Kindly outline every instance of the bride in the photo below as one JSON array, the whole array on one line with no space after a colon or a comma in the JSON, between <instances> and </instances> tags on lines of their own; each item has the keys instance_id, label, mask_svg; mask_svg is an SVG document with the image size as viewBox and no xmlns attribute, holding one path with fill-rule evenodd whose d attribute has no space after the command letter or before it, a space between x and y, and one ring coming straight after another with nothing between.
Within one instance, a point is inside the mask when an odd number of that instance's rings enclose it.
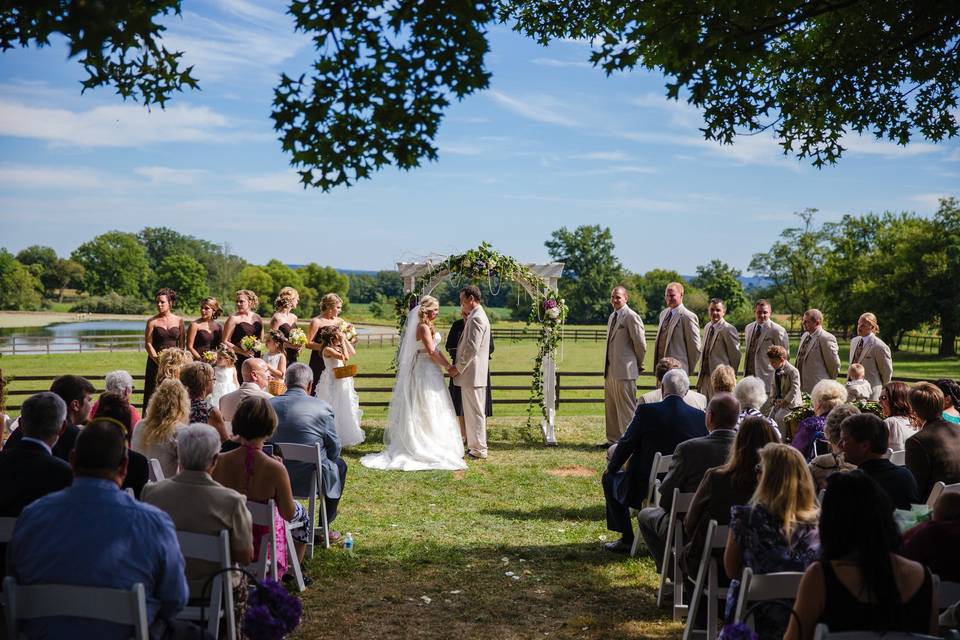
<instances>
[{"instance_id":1,"label":"bride","mask_svg":"<svg viewBox=\"0 0 960 640\"><path fill-rule=\"evenodd\" d=\"M428 470L456 470L468 468L463 460L464 450L453 405L442 372L451 365L439 351L440 335L434 328L433 323L439 312L439 300L430 296L424 296L418 305L409 312L401 343L396 379L388 411L387 426L384 435L385 451L364 456L360 461L366 467L377 469L394 469L407 471Z\"/></svg>"}]
</instances>

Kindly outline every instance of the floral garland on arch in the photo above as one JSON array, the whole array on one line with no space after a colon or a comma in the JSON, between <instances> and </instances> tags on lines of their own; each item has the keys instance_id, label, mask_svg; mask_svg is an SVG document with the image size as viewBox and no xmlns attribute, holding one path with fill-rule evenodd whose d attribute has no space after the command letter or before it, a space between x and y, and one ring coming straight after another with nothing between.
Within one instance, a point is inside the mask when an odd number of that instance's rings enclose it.
<instances>
[{"instance_id":1,"label":"floral garland on arch","mask_svg":"<svg viewBox=\"0 0 960 640\"><path fill-rule=\"evenodd\" d=\"M458 255L448 257L417 278L417 284L429 283L438 278L450 274L476 281L486 278L492 290L494 279L498 284L506 279L525 285L533 292L527 324L539 326L538 351L535 359L530 394L528 425L531 419L533 406L539 406L542 416L549 417L544 401L543 368L544 357L556 353L562 342L561 327L567 316L568 308L555 290L548 290L546 281L526 266L494 250L489 243L482 242L479 247ZM415 285L414 290L397 299L395 305L398 330L402 336L409 308L419 300L420 294ZM397 366L400 350L398 345L394 359L394 370Z\"/></svg>"}]
</instances>

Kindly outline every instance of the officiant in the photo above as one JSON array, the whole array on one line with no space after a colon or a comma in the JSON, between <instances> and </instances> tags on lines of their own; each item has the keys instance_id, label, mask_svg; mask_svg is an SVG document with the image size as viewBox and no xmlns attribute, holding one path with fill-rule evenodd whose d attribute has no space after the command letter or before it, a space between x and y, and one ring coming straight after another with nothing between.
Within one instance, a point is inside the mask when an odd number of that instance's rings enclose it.
<instances>
[{"instance_id":1,"label":"officiant","mask_svg":"<svg viewBox=\"0 0 960 640\"><path fill-rule=\"evenodd\" d=\"M457 346L465 326L465 314L461 311L461 317L452 324L444 346L448 352L451 362L456 362ZM462 399L460 387L455 385L452 378L449 383L449 390L451 397L460 426L461 439L466 442L466 432ZM488 369L485 409L486 417L492 417L492 390L490 373ZM490 343L490 358L494 352L494 341L491 332Z\"/></svg>"}]
</instances>

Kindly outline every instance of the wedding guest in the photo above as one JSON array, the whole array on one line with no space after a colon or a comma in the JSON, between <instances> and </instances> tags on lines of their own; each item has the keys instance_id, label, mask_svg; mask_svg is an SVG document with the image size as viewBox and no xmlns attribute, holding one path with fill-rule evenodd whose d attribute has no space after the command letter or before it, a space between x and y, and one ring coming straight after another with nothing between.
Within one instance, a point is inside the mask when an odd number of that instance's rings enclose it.
<instances>
[{"instance_id":1,"label":"wedding guest","mask_svg":"<svg viewBox=\"0 0 960 640\"><path fill-rule=\"evenodd\" d=\"M274 397L266 390L269 380L269 375L265 363L260 358L252 358L245 360L242 369L243 384L235 391L222 396L219 403L219 408L224 421L231 422L238 407L243 400L251 396L257 396L267 398Z\"/></svg>"},{"instance_id":2,"label":"wedding guest","mask_svg":"<svg viewBox=\"0 0 960 640\"><path fill-rule=\"evenodd\" d=\"M817 509L813 483L806 462L797 450L785 444L769 443L760 450L760 476L757 488L748 505L731 507L730 529L724 553L724 566L726 574L732 578L727 597L726 620L731 619L739 594L739 579L745 567L750 567L754 573L761 574L785 571L802 571L819 556L820 547L817 525ZM761 607L756 611L755 622L761 640L782 637L789 615L785 610L771 607Z\"/></svg>"},{"instance_id":3,"label":"wedding guest","mask_svg":"<svg viewBox=\"0 0 960 640\"><path fill-rule=\"evenodd\" d=\"M741 406L741 412L738 421L738 428L748 417L760 417L767 421L773 429L777 437L777 441L781 440L781 434L775 421L762 413L760 409L767 403L767 396L763 381L757 376L747 376L739 381L734 388L733 394Z\"/></svg>"},{"instance_id":4,"label":"wedding guest","mask_svg":"<svg viewBox=\"0 0 960 640\"><path fill-rule=\"evenodd\" d=\"M234 314L230 315L223 330L224 342L236 355L237 359L235 364L238 375L242 376L242 364L249 358L259 358L261 353L244 349L241 343L243 338L251 336L259 340L262 338L263 330L262 318L255 312L259 305L259 298L252 290L242 289L235 293L236 310Z\"/></svg>"},{"instance_id":5,"label":"wedding guest","mask_svg":"<svg viewBox=\"0 0 960 640\"><path fill-rule=\"evenodd\" d=\"M944 395L938 387L928 382L919 382L914 385L910 392L909 399L913 412L922 424L919 432L905 441L906 465L914 475L921 496L927 496L937 481L952 484L960 482L960 428L943 419Z\"/></svg>"},{"instance_id":6,"label":"wedding guest","mask_svg":"<svg viewBox=\"0 0 960 640\"><path fill-rule=\"evenodd\" d=\"M602 447L617 443L631 421L637 405L636 393L637 389L636 380L643 368L647 345L642 321L639 315L628 306L628 290L623 285L612 288L610 300L613 310L608 319L604 372L604 394L606 443ZM461 321L457 341L464 330ZM454 331L451 327L451 336L448 340L448 350ZM459 389L451 383L451 389L456 388L459 397ZM487 399L489 403L490 393L488 387ZM455 358L455 348L450 357ZM491 354L494 349L491 341Z\"/></svg>"},{"instance_id":7,"label":"wedding guest","mask_svg":"<svg viewBox=\"0 0 960 640\"><path fill-rule=\"evenodd\" d=\"M660 314L654 353L654 360L658 361L665 357L672 357L679 361L681 367L688 375L692 374L700 358L701 348L700 328L697 316L683 305L684 287L680 282L671 282L666 286L664 296L666 307Z\"/></svg>"},{"instance_id":8,"label":"wedding guest","mask_svg":"<svg viewBox=\"0 0 960 640\"><path fill-rule=\"evenodd\" d=\"M85 378L73 375L64 375L55 379L51 385L50 391L59 396L67 404L67 425L52 449L53 455L62 460L67 461L80 431L80 427L86 423L90 415L90 410L92 403L92 395L95 391L93 385ZM8 438L4 447L11 446L23 437L23 431L18 428Z\"/></svg>"},{"instance_id":9,"label":"wedding guest","mask_svg":"<svg viewBox=\"0 0 960 640\"><path fill-rule=\"evenodd\" d=\"M336 293L327 293L321 300L320 315L312 319L307 331L308 341L305 347L311 351L309 365L313 373L314 386L319 382L319 378L325 367L323 360L322 352L325 347L317 340L320 329L326 326L337 326L343 322L339 317L343 304L342 300ZM351 356L355 353L355 347L347 340L346 344L342 345L343 351Z\"/></svg>"},{"instance_id":10,"label":"wedding guest","mask_svg":"<svg viewBox=\"0 0 960 640\"><path fill-rule=\"evenodd\" d=\"M140 414L130 401L132 395L134 390L134 384L132 376L126 370L116 370L106 374L105 379L105 392L117 394L127 403L131 424L136 424L141 418ZM97 415L99 400L91 407L90 415Z\"/></svg>"},{"instance_id":11,"label":"wedding guest","mask_svg":"<svg viewBox=\"0 0 960 640\"><path fill-rule=\"evenodd\" d=\"M954 492L942 493L933 508L932 520L918 525L904 533L904 543L902 549L902 555L927 567L943 581L960 582L960 554L956 553L960 545L960 493Z\"/></svg>"},{"instance_id":12,"label":"wedding guest","mask_svg":"<svg viewBox=\"0 0 960 640\"><path fill-rule=\"evenodd\" d=\"M666 357L659 360L655 367L656 384L657 388L640 396L638 400L638 404L647 404L656 403L662 401L664 397L662 390L662 381L667 372L676 369L682 369L681 364L677 359L670 357ZM688 388L687 392L683 395L683 401L690 406L702 410L706 410L708 402L706 397L702 394L692 389Z\"/></svg>"},{"instance_id":13,"label":"wedding guest","mask_svg":"<svg viewBox=\"0 0 960 640\"><path fill-rule=\"evenodd\" d=\"M811 394L811 401L814 415L800 421L792 441L791 445L803 454L807 461L812 460L815 454L815 442L822 439L827 414L835 407L845 403L847 399L846 389L835 380L823 379L815 385Z\"/></svg>"},{"instance_id":14,"label":"wedding guest","mask_svg":"<svg viewBox=\"0 0 960 640\"><path fill-rule=\"evenodd\" d=\"M131 419L128 404L123 397L115 393L105 393L100 396L97 408L91 419L112 421L122 428L125 440L129 449L134 424ZM142 454L132 450L128 450L128 469L121 488L133 490L135 496L139 499L143 488L149 480L149 464L147 458Z\"/></svg>"},{"instance_id":15,"label":"wedding guest","mask_svg":"<svg viewBox=\"0 0 960 640\"><path fill-rule=\"evenodd\" d=\"M465 326L465 318L468 314L461 309L461 318L455 321L451 326L444 346L448 352L450 361L454 362L456 358L457 346ZM461 438L465 446L467 441L462 399L461 388L454 384L452 377L449 382L449 391L459 423ZM487 390L485 402L485 417L493 417L492 389L490 373L488 368L487 385ZM490 338L490 351L491 359L495 348L493 334Z\"/></svg>"},{"instance_id":16,"label":"wedding guest","mask_svg":"<svg viewBox=\"0 0 960 640\"><path fill-rule=\"evenodd\" d=\"M162 382L158 387L148 406L144 419L134 427L131 443L131 448L149 459L156 458L159 462L165 477L176 475L178 468L178 461L175 436L178 429L188 423L190 410L190 400L186 389L179 380L169 379Z\"/></svg>"},{"instance_id":17,"label":"wedding guest","mask_svg":"<svg viewBox=\"0 0 960 640\"><path fill-rule=\"evenodd\" d=\"M708 312L711 322L704 326L697 390L705 395L709 399L716 390L712 389L710 385L712 378L707 376L705 372L715 372L720 365L728 366L732 369L735 383L735 375L741 359L740 350L740 339L738 330L724 319L726 310L724 301L718 298L714 298L709 301Z\"/></svg>"},{"instance_id":18,"label":"wedding guest","mask_svg":"<svg viewBox=\"0 0 960 640\"><path fill-rule=\"evenodd\" d=\"M827 414L824 430L824 435L829 445L830 451L815 457L808 465L815 484L818 491L825 488L827 477L833 473L851 471L857 466L845 460L840 444L842 437L841 423L847 418L862 413L854 404L844 404L836 407Z\"/></svg>"},{"instance_id":19,"label":"wedding guest","mask_svg":"<svg viewBox=\"0 0 960 640\"><path fill-rule=\"evenodd\" d=\"M871 385L865 378L865 369L861 364L855 363L849 366L847 374L847 382L845 385L848 395L848 401L866 401L870 400L873 390Z\"/></svg>"},{"instance_id":20,"label":"wedding guest","mask_svg":"<svg viewBox=\"0 0 960 640\"><path fill-rule=\"evenodd\" d=\"M823 328L823 314L817 309L809 309L803 314L802 323L804 330L797 353L795 366L800 373L801 385L801 390L806 393L812 393L816 384L822 380L836 380L839 370L840 362L837 339Z\"/></svg>"},{"instance_id":21,"label":"wedding guest","mask_svg":"<svg viewBox=\"0 0 960 640\"><path fill-rule=\"evenodd\" d=\"M205 354L208 352L215 353L222 342L223 328L216 320L223 314L217 299L213 297L204 297L200 303L200 317L191 322L187 336L186 346L195 361L206 361Z\"/></svg>"},{"instance_id":22,"label":"wedding guest","mask_svg":"<svg viewBox=\"0 0 960 640\"><path fill-rule=\"evenodd\" d=\"M794 605L798 618L790 620L785 637L789 640L812 640L817 623L826 624L831 633L848 631L883 632L901 631L937 635L938 601L930 570L898 554L901 538L893 517L893 508L888 497L874 480L861 472L830 475L820 517L820 559L809 566L802 579Z\"/></svg>"},{"instance_id":23,"label":"wedding guest","mask_svg":"<svg viewBox=\"0 0 960 640\"><path fill-rule=\"evenodd\" d=\"M180 374L180 381L187 390L190 400L189 423L208 424L216 430L222 441L228 440L230 436L222 416L218 408L213 406L207 399L213 389L215 373L212 366L204 362L194 362L183 368Z\"/></svg>"},{"instance_id":24,"label":"wedding guest","mask_svg":"<svg viewBox=\"0 0 960 640\"><path fill-rule=\"evenodd\" d=\"M287 366L298 361L302 346L291 344L288 340L291 331L297 327L297 316L292 312L299 304L299 294L297 290L288 286L280 289L277 297L274 302L275 311L270 322L270 330L280 332L281 340Z\"/></svg>"},{"instance_id":25,"label":"wedding guest","mask_svg":"<svg viewBox=\"0 0 960 640\"><path fill-rule=\"evenodd\" d=\"M894 451L904 450L906 440L916 434L919 426L917 419L913 414L909 400L910 387L904 382L894 381L886 384L880 394L879 401L884 417L884 422L887 426L890 437L889 447Z\"/></svg>"},{"instance_id":26,"label":"wedding guest","mask_svg":"<svg viewBox=\"0 0 960 640\"><path fill-rule=\"evenodd\" d=\"M732 393L737 383L735 370L731 367L727 365L718 365L709 376L711 387L714 393Z\"/></svg>"},{"instance_id":27,"label":"wedding guest","mask_svg":"<svg viewBox=\"0 0 960 640\"><path fill-rule=\"evenodd\" d=\"M212 405L218 407L220 399L224 396L239 389L240 385L235 365L236 361L236 354L231 350L221 345L218 349L214 366L215 379L214 386L209 399Z\"/></svg>"},{"instance_id":28,"label":"wedding guest","mask_svg":"<svg viewBox=\"0 0 960 640\"><path fill-rule=\"evenodd\" d=\"M939 379L934 382L944 395L944 405L942 415L942 419L948 422L956 425L960 425L960 384L953 380L949 379Z\"/></svg>"},{"instance_id":29,"label":"wedding guest","mask_svg":"<svg viewBox=\"0 0 960 640\"><path fill-rule=\"evenodd\" d=\"M156 379L157 385L168 379L179 380L181 370L185 366L193 362L193 357L187 349L171 348L161 352L157 363L158 369Z\"/></svg>"},{"instance_id":30,"label":"wedding guest","mask_svg":"<svg viewBox=\"0 0 960 640\"><path fill-rule=\"evenodd\" d=\"M6 440L10 426L12 421L6 413L6 389L7 381L3 374L2 368L0 370L0 446Z\"/></svg>"},{"instance_id":31,"label":"wedding guest","mask_svg":"<svg viewBox=\"0 0 960 640\"><path fill-rule=\"evenodd\" d=\"M272 379L282 380L287 366L286 356L283 349L284 337L282 333L276 330L271 330L267 333L265 342L266 352L262 358L267 367L268 371Z\"/></svg>"},{"instance_id":32,"label":"wedding guest","mask_svg":"<svg viewBox=\"0 0 960 640\"><path fill-rule=\"evenodd\" d=\"M785 348L779 345L769 347L766 353L772 372L770 378L767 404L762 410L781 427L786 427L785 418L794 410L804 404L801 393L799 371L787 361L788 352Z\"/></svg>"},{"instance_id":33,"label":"wedding guest","mask_svg":"<svg viewBox=\"0 0 960 640\"><path fill-rule=\"evenodd\" d=\"M921 500L916 481L908 467L895 465L886 457L888 448L888 432L886 426L880 418L870 413L866 413L846 418L841 425L842 436L840 446L843 452L845 461L855 465L863 472L873 478L888 495L895 508L909 510L912 504L919 504Z\"/></svg>"},{"instance_id":34,"label":"wedding guest","mask_svg":"<svg viewBox=\"0 0 960 640\"><path fill-rule=\"evenodd\" d=\"M155 301L157 313L149 319L146 324L144 337L144 345L148 356L146 364L143 397L143 408L147 407L150 399L158 383L157 378L160 352L166 349L184 347L185 340L184 322L182 318L174 314L172 310L176 302L177 295L174 290L165 287L158 290L155 295Z\"/></svg>"},{"instance_id":35,"label":"wedding guest","mask_svg":"<svg viewBox=\"0 0 960 640\"><path fill-rule=\"evenodd\" d=\"M857 324L857 336L851 340L850 349L850 363L863 365L865 373L865 378L870 384L872 388L870 399L875 401L879 398L882 387L890 382L892 377L893 366L890 349L878 336L879 329L876 316L868 312L861 315Z\"/></svg>"},{"instance_id":36,"label":"wedding guest","mask_svg":"<svg viewBox=\"0 0 960 640\"><path fill-rule=\"evenodd\" d=\"M744 368L744 376L757 376L764 381L766 388L772 388L775 368L768 358L768 352L771 346L781 346L784 350L784 357L789 360L790 347L788 334L784 328L771 320L772 307L766 299L760 299L755 304L755 321L748 324L745 329L744 336L745 345Z\"/></svg>"}]
</instances>

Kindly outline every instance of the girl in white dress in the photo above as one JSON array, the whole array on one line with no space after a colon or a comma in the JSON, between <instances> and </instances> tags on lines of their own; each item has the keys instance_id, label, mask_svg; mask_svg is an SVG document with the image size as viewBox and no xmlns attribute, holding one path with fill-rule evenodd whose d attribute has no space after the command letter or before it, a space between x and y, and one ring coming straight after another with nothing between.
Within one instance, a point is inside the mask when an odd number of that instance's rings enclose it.
<instances>
[{"instance_id":1,"label":"girl in white dress","mask_svg":"<svg viewBox=\"0 0 960 640\"><path fill-rule=\"evenodd\" d=\"M283 350L283 334L276 330L272 330L268 332L265 343L267 351L262 357L267 366L270 376L275 379L282 380L287 367L286 357Z\"/></svg>"},{"instance_id":2,"label":"girl in white dress","mask_svg":"<svg viewBox=\"0 0 960 640\"><path fill-rule=\"evenodd\" d=\"M217 357L214 366L215 377L213 388L209 400L214 407L218 407L220 398L225 395L239 389L239 383L235 366L236 356L231 349L224 348L218 348L217 353Z\"/></svg>"},{"instance_id":3,"label":"girl in white dress","mask_svg":"<svg viewBox=\"0 0 960 640\"><path fill-rule=\"evenodd\" d=\"M359 399L354 387L353 377L337 378L334 373L335 368L344 366L349 357L343 349L344 338L338 325L322 327L318 334L318 342L323 345L322 354L325 367L315 388L314 395L330 404L334 412L335 429L343 447L348 447L363 443L366 434L360 427L362 412L359 406Z\"/></svg>"},{"instance_id":4,"label":"girl in white dress","mask_svg":"<svg viewBox=\"0 0 960 640\"><path fill-rule=\"evenodd\" d=\"M439 312L439 301L431 296L424 296L417 307L409 312L402 340L396 380L391 398L384 440L386 447L385 451L361 457L361 465L377 469L394 469L407 471L428 470L456 470L468 468L463 460L464 450L460 436L459 425L443 374L450 364L439 350L440 334L434 330L433 323Z\"/></svg>"}]
</instances>

